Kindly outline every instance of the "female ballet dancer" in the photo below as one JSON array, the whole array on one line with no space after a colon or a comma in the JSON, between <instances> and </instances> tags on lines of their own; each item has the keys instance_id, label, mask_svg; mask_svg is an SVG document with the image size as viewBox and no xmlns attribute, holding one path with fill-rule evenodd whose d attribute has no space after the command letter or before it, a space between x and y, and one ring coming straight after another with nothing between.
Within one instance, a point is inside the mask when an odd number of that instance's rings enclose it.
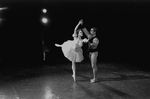
<instances>
[{"instance_id":1,"label":"female ballet dancer","mask_svg":"<svg viewBox=\"0 0 150 99\"><path fill-rule=\"evenodd\" d=\"M63 53L66 58L72 62L72 70L73 74L72 76L75 82L76 80L76 63L79 62L83 61L84 57L83 56L83 52L81 47L82 47L84 42L88 42L89 41L85 38L86 39L82 39L83 33L81 29L78 29L77 31L78 26L84 23L82 22L84 21L80 20L76 27L75 27L73 35L72 35L74 39L73 40L69 40L60 45L61 44L55 44L55 46L60 47L61 47Z\"/></svg>"}]
</instances>

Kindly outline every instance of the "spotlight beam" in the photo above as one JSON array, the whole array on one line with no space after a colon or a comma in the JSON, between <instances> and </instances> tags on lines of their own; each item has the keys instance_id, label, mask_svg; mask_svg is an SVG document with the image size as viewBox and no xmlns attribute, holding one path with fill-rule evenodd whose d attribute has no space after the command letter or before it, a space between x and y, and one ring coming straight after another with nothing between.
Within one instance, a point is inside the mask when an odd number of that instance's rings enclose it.
<instances>
[{"instance_id":1,"label":"spotlight beam","mask_svg":"<svg viewBox=\"0 0 150 99\"><path fill-rule=\"evenodd\" d=\"M3 10L7 9L7 7L2 7L1 9L0 7L0 11Z\"/></svg>"}]
</instances>

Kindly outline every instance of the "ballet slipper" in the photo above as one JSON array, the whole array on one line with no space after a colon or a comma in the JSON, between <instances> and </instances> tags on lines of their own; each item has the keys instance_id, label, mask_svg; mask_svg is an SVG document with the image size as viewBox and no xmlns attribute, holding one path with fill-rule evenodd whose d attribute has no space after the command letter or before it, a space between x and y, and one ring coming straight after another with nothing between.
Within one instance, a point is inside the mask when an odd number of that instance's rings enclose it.
<instances>
[{"instance_id":1,"label":"ballet slipper","mask_svg":"<svg viewBox=\"0 0 150 99\"><path fill-rule=\"evenodd\" d=\"M61 45L59 44L55 44L56 47L61 47Z\"/></svg>"},{"instance_id":2,"label":"ballet slipper","mask_svg":"<svg viewBox=\"0 0 150 99\"><path fill-rule=\"evenodd\" d=\"M94 83L99 82L97 81L99 80L94 78L89 81L92 83Z\"/></svg>"}]
</instances>

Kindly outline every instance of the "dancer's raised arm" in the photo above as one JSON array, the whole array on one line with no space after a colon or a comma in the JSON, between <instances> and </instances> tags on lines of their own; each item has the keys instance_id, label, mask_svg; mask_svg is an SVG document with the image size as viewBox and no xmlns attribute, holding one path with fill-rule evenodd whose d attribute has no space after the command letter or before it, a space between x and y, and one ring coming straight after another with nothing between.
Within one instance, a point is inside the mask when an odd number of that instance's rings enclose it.
<instances>
[{"instance_id":1,"label":"dancer's raised arm","mask_svg":"<svg viewBox=\"0 0 150 99\"><path fill-rule=\"evenodd\" d=\"M85 34L88 38L88 39L92 37L91 36L89 32L86 28L84 28L82 29Z\"/></svg>"},{"instance_id":2,"label":"dancer's raised arm","mask_svg":"<svg viewBox=\"0 0 150 99\"><path fill-rule=\"evenodd\" d=\"M81 19L76 26L74 30L74 33L72 33L76 35L77 30L79 26L79 25L83 24L83 20Z\"/></svg>"}]
</instances>

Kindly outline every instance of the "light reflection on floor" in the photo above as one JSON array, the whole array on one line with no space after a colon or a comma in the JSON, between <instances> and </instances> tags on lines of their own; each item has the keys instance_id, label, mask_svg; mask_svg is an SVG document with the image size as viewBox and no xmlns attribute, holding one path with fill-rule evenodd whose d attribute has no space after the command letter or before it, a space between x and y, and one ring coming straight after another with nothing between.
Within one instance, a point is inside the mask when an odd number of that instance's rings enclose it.
<instances>
[{"instance_id":1,"label":"light reflection on floor","mask_svg":"<svg viewBox=\"0 0 150 99\"><path fill-rule=\"evenodd\" d=\"M50 88L49 87L48 85L45 89L45 92L44 99L59 99L59 97L58 97L54 94L52 92Z\"/></svg>"},{"instance_id":2,"label":"light reflection on floor","mask_svg":"<svg viewBox=\"0 0 150 99\"><path fill-rule=\"evenodd\" d=\"M84 64L78 64L77 73L77 82L74 82L71 76L72 74L70 64L63 64L65 65L51 67L50 65L45 65L42 69L34 71L35 70L26 70L22 71L22 74L19 73L15 76L9 77L7 75L5 82L0 84L0 99L149 99L150 97L149 93L150 91L150 73L146 72L138 71L134 71L127 69L119 68L114 65L110 64L99 64L99 82L91 84L90 80L92 77L92 71L90 65ZM3 81L2 79L6 78L1 76L1 80Z\"/></svg>"}]
</instances>

